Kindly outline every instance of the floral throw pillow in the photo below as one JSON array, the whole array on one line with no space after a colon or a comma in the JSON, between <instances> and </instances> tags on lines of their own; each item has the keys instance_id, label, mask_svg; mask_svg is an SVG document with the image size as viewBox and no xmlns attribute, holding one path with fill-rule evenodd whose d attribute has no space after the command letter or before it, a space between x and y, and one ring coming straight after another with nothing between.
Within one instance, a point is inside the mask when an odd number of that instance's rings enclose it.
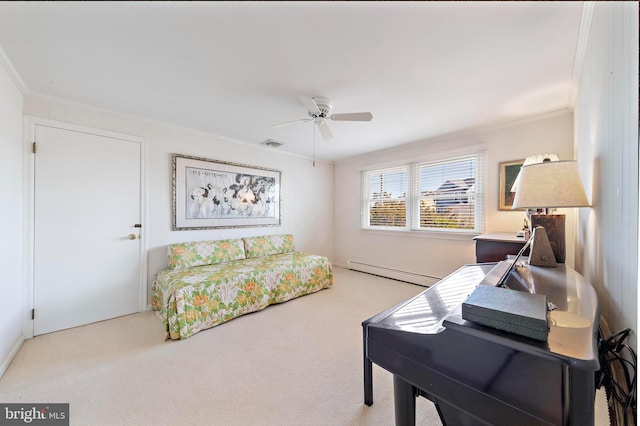
<instances>
[{"instance_id":1,"label":"floral throw pillow","mask_svg":"<svg viewBox=\"0 0 640 426\"><path fill-rule=\"evenodd\" d=\"M228 240L202 241L172 244L168 246L168 255L167 257L169 269L182 269L197 266L209 265L243 259L245 258L244 244L242 239L232 239Z\"/></svg>"},{"instance_id":2,"label":"floral throw pillow","mask_svg":"<svg viewBox=\"0 0 640 426\"><path fill-rule=\"evenodd\" d=\"M295 250L293 234L284 234L282 235L277 235L256 237L244 238L246 257L251 258L266 256L291 252Z\"/></svg>"}]
</instances>

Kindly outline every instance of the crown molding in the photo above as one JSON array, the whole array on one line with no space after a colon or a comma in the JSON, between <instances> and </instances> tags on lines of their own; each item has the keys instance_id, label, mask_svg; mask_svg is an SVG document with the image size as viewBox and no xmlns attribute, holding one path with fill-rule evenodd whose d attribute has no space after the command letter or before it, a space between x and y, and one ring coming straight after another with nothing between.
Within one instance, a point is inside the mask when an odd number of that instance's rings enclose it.
<instances>
[{"instance_id":1,"label":"crown molding","mask_svg":"<svg viewBox=\"0 0 640 426\"><path fill-rule=\"evenodd\" d=\"M432 144L449 141L455 139L470 136L475 136L479 134L534 122L538 121L566 115L573 114L573 109L561 108L528 116L489 123L462 129L452 132L439 135L433 137L410 142L379 150L374 151L367 153L350 157L342 160L336 161L335 164L347 163L356 160L361 160L378 156L387 152L389 153L404 149L409 149L426 144Z\"/></svg>"},{"instance_id":2,"label":"crown molding","mask_svg":"<svg viewBox=\"0 0 640 426\"><path fill-rule=\"evenodd\" d=\"M232 138L217 134L189 127L147 118L142 116L114 111L103 108L81 103L67 99L30 91L27 96L31 99L42 101L48 104L53 104L61 106L122 119L135 121L147 125L168 129L179 132L183 132L204 137L211 138L224 142L248 146L253 148L277 153L291 157L299 158L323 164L334 165L333 161L314 159L310 156L281 151L260 144L260 142L254 143ZM141 134L139 135L132 135L148 138L148 135Z\"/></svg>"},{"instance_id":3,"label":"crown molding","mask_svg":"<svg viewBox=\"0 0 640 426\"><path fill-rule=\"evenodd\" d=\"M29 94L29 89L13 65L11 61L2 47L0 45L0 65L5 71L9 76L23 96Z\"/></svg>"},{"instance_id":4,"label":"crown molding","mask_svg":"<svg viewBox=\"0 0 640 426\"><path fill-rule=\"evenodd\" d=\"M572 74L572 79L569 93L568 104L572 110L574 108L577 100L578 90L583 69L585 56L588 43L595 3L592 1L587 1L583 3L576 49Z\"/></svg>"}]
</instances>

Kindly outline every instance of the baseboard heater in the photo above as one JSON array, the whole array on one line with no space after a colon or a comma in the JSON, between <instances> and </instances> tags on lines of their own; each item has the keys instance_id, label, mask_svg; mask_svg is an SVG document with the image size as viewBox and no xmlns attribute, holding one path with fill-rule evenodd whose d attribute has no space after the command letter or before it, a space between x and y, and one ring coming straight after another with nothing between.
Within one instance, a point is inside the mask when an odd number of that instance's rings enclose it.
<instances>
[{"instance_id":1,"label":"baseboard heater","mask_svg":"<svg viewBox=\"0 0 640 426\"><path fill-rule=\"evenodd\" d=\"M348 260L346 264L347 269L358 271L388 278L396 280L415 284L427 287L429 287L441 280L439 278L423 274L399 270L391 268L374 265Z\"/></svg>"}]
</instances>

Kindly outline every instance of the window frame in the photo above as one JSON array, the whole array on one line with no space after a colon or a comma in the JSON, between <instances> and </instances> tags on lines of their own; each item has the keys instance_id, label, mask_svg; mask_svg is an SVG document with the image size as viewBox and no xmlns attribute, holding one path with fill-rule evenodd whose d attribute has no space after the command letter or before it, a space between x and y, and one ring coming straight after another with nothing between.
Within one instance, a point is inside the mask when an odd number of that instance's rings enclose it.
<instances>
[{"instance_id":1,"label":"window frame","mask_svg":"<svg viewBox=\"0 0 640 426\"><path fill-rule=\"evenodd\" d=\"M366 171L362 171L361 176L361 227L364 227L366 222L366 229L397 231L403 231L408 229L409 225L409 219L408 215L409 209L409 184L410 177L408 164L401 164L403 165L377 168ZM370 177L374 174L384 174L402 170L404 168L406 184L406 192L404 197L377 199L369 196L370 192ZM370 225L371 215L371 210L370 205L381 200L403 200L405 204L405 226L401 227L397 226L382 226Z\"/></svg>"},{"instance_id":2,"label":"window frame","mask_svg":"<svg viewBox=\"0 0 640 426\"><path fill-rule=\"evenodd\" d=\"M397 233L405 233L419 235L475 235L482 234L484 230L486 198L484 188L486 179L485 166L485 148L477 148L461 152L455 152L400 163L390 166L371 167L361 170L360 176L361 182L361 229L367 231L387 231ZM473 159L475 168L475 172L473 188L474 207L473 212L474 225L473 229L459 228L440 228L434 227L420 228L420 200L424 198L420 192L420 181L419 172L421 168L433 165L459 162L466 159ZM407 192L405 197L406 221L404 227L394 226L379 226L370 224L370 198L369 177L373 174L395 169L398 170L403 168L406 170ZM449 179L445 179L444 183Z\"/></svg>"}]
</instances>

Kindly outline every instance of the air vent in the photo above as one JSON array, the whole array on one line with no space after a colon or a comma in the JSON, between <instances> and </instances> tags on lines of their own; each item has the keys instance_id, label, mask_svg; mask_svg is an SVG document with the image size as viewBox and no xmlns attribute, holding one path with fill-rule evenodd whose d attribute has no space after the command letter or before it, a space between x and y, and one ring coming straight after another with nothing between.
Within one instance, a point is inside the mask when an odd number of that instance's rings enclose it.
<instances>
[{"instance_id":1,"label":"air vent","mask_svg":"<svg viewBox=\"0 0 640 426\"><path fill-rule=\"evenodd\" d=\"M260 143L263 145L265 145L272 148L276 148L281 146L285 143L280 142L276 140L270 139L268 139Z\"/></svg>"}]
</instances>

